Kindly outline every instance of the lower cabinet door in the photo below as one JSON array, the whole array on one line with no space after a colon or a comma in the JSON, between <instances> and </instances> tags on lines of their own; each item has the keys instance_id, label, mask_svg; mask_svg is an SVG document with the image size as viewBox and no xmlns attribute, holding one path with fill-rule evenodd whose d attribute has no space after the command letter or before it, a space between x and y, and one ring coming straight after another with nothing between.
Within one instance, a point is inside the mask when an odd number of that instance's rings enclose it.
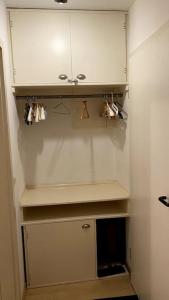
<instances>
[{"instance_id":1,"label":"lower cabinet door","mask_svg":"<svg viewBox=\"0 0 169 300\"><path fill-rule=\"evenodd\" d=\"M33 287L37 286L50 285L58 283L79 281L95 279L96 277L96 249L95 226L95 221L93 220L74 221L60 222L45 224L31 224L24 227L27 276L27 283L28 287Z\"/></svg>"}]
</instances>

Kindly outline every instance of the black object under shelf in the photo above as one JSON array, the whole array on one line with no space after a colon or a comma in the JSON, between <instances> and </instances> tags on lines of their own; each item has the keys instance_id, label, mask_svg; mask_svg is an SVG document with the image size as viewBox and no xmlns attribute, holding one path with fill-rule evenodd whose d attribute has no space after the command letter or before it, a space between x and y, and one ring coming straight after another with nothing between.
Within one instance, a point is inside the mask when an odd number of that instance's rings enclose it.
<instances>
[{"instance_id":1,"label":"black object under shelf","mask_svg":"<svg viewBox=\"0 0 169 300\"><path fill-rule=\"evenodd\" d=\"M114 275L121 274L126 272L125 263L126 265L126 233L125 218L116 218L114 219L102 219L96 221L97 233L97 273L98 277L104 277Z\"/></svg>"},{"instance_id":2,"label":"black object under shelf","mask_svg":"<svg viewBox=\"0 0 169 300\"><path fill-rule=\"evenodd\" d=\"M118 263L114 264L111 264L102 266L98 266L98 270L97 273L99 278L103 277L116 275L125 273L126 271L126 269L124 265L120 264L116 264Z\"/></svg>"},{"instance_id":3,"label":"black object under shelf","mask_svg":"<svg viewBox=\"0 0 169 300\"><path fill-rule=\"evenodd\" d=\"M128 296L116 297L109 298L95 299L96 300L139 300L138 296L136 295L130 295L132 296Z\"/></svg>"}]
</instances>

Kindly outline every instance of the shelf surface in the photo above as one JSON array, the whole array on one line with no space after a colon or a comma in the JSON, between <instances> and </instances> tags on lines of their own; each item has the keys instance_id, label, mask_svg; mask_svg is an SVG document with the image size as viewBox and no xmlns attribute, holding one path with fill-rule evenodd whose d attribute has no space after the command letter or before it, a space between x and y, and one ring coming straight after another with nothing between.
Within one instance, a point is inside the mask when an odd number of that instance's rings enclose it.
<instances>
[{"instance_id":1,"label":"shelf surface","mask_svg":"<svg viewBox=\"0 0 169 300\"><path fill-rule=\"evenodd\" d=\"M120 185L117 181L112 181L114 182L105 183L89 184L73 185L47 186L29 189L26 189L21 199L20 203L21 207L29 207L42 206L57 205L68 204L85 203L98 202L118 200L124 200L129 198L129 194L127 190Z\"/></svg>"}]
</instances>

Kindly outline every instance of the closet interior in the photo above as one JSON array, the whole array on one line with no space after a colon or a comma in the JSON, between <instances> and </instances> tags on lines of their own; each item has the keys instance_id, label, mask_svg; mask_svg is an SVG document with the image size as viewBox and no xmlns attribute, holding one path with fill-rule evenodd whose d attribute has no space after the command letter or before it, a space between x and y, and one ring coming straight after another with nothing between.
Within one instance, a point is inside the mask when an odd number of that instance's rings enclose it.
<instances>
[{"instance_id":1,"label":"closet interior","mask_svg":"<svg viewBox=\"0 0 169 300\"><path fill-rule=\"evenodd\" d=\"M127 123L128 121L127 104L128 93L127 89L126 32L127 15L123 12L19 10L9 9L14 78L13 90L18 108L18 112L20 119L21 143L21 150L25 172L26 188L20 200L21 226L23 233L24 260L26 284L28 288L64 283L92 280L109 276L128 276L127 261L128 244L126 238L126 220L129 216L128 203L129 196L128 187L128 170L123 169L122 174L117 161L122 161L128 159ZM97 24L101 22L102 26L101 31Z\"/></svg>"},{"instance_id":2,"label":"closet interior","mask_svg":"<svg viewBox=\"0 0 169 300\"><path fill-rule=\"evenodd\" d=\"M169 98L168 80L169 76L169 0L135 0L0 0L0 78L1 82L0 105L0 121L5 124L0 127L2 139L1 159L0 165L4 163L8 153L9 158L7 164L10 170L7 177L7 168L1 169L0 191L1 234L2 253L0 260L0 299L15 300L53 299L62 300L102 300L128 296L132 299L137 299L136 292L141 300L169 300L168 275L168 257L169 241L166 228L169 228L168 208L169 130L168 132Z\"/></svg>"},{"instance_id":3,"label":"closet interior","mask_svg":"<svg viewBox=\"0 0 169 300\"><path fill-rule=\"evenodd\" d=\"M14 9L10 8L9 13L10 36L13 76L13 84L12 89L15 99L20 122L19 129L19 149L24 170L25 189L20 200L19 214L22 237L25 283L27 288L32 288L102 279L117 276L124 276L129 277L129 251L130 247L127 233L130 215L129 204L129 161L128 122L130 118L128 114L127 50L127 12L119 11L88 11L68 10Z\"/></svg>"}]
</instances>

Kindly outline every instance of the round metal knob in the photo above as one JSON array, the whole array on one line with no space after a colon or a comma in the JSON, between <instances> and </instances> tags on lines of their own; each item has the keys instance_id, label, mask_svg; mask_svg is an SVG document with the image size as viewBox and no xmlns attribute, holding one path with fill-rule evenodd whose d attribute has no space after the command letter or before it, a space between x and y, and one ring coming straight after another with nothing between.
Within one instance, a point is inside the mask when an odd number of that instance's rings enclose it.
<instances>
[{"instance_id":1,"label":"round metal knob","mask_svg":"<svg viewBox=\"0 0 169 300\"><path fill-rule=\"evenodd\" d=\"M65 80L69 77L65 74L61 74L60 76L59 74L59 79L61 80Z\"/></svg>"},{"instance_id":2,"label":"round metal knob","mask_svg":"<svg viewBox=\"0 0 169 300\"><path fill-rule=\"evenodd\" d=\"M89 229L90 228L90 224L84 224L82 227L82 229Z\"/></svg>"},{"instance_id":3,"label":"round metal knob","mask_svg":"<svg viewBox=\"0 0 169 300\"><path fill-rule=\"evenodd\" d=\"M87 77L83 74L79 74L78 76L77 74L77 78L80 80L85 80L86 78Z\"/></svg>"}]
</instances>

